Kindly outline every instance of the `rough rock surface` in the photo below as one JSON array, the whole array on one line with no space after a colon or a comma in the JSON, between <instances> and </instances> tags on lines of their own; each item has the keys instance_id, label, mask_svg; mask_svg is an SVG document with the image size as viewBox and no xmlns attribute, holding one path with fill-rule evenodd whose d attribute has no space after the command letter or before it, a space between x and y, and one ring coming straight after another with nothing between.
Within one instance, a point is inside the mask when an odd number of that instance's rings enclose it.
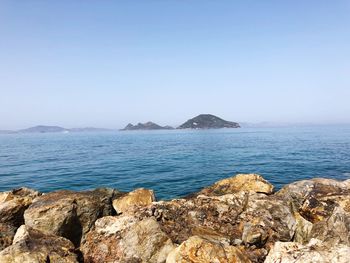
<instances>
[{"instance_id":1,"label":"rough rock surface","mask_svg":"<svg viewBox=\"0 0 350 263\"><path fill-rule=\"evenodd\" d=\"M221 243L217 241L205 239L201 238L197 236L193 236L184 242L170 253L167 258L166 263L209 263L214 262L237 263L250 263L250 260L240 248Z\"/></svg>"},{"instance_id":2,"label":"rough rock surface","mask_svg":"<svg viewBox=\"0 0 350 263\"><path fill-rule=\"evenodd\" d=\"M276 242L273 248L272 248L265 261L265 263L346 263L350 262L350 247L343 245L339 245L331 247L326 246L320 241L316 239L311 239L310 243L306 245L302 245L298 243L290 242Z\"/></svg>"},{"instance_id":3,"label":"rough rock surface","mask_svg":"<svg viewBox=\"0 0 350 263\"><path fill-rule=\"evenodd\" d=\"M261 176L256 174L237 174L235 176L221 180L215 183L215 184L200 191L199 194L210 196L219 196L221 195L235 193L239 191L254 191L252 192L271 194L273 191L274 187L267 181Z\"/></svg>"},{"instance_id":4,"label":"rough rock surface","mask_svg":"<svg viewBox=\"0 0 350 263\"><path fill-rule=\"evenodd\" d=\"M156 220L152 218L141 220L131 216L121 216L115 217L110 216L96 220L95 229L88 234L86 240L81 248L84 255L84 262L94 263L105 262L150 262L165 262L167 256L174 247L172 242L164 232L162 232Z\"/></svg>"},{"instance_id":5,"label":"rough rock surface","mask_svg":"<svg viewBox=\"0 0 350 263\"><path fill-rule=\"evenodd\" d=\"M25 210L27 209L32 202L34 198L35 198L41 194L34 190L28 188L22 187L24 188L15 189L11 191L7 192L0 193L0 223L4 223L12 225L18 227L24 223L23 215Z\"/></svg>"},{"instance_id":6,"label":"rough rock surface","mask_svg":"<svg viewBox=\"0 0 350 263\"><path fill-rule=\"evenodd\" d=\"M113 206L115 210L116 210L118 214L128 212L126 211L131 211L137 207L142 206L147 206L151 204L155 201L155 196L153 191L147 189L141 188L133 191L121 197L114 200L113 202Z\"/></svg>"},{"instance_id":7,"label":"rough rock surface","mask_svg":"<svg viewBox=\"0 0 350 263\"><path fill-rule=\"evenodd\" d=\"M24 216L26 225L34 228L46 233L53 234L67 238L73 242L77 247L85 235L93 226L94 222L101 217L115 214L112 205L112 200L123 194L113 189L97 189L93 191L78 192L66 191L62 191L52 192L41 196L35 199L33 203L25 212Z\"/></svg>"},{"instance_id":8,"label":"rough rock surface","mask_svg":"<svg viewBox=\"0 0 350 263\"><path fill-rule=\"evenodd\" d=\"M52 235L47 235L37 230L32 229L23 225L17 231L13 244L0 252L0 263L44 263L48 262L69 263L78 263L78 257L75 253L74 246L70 241L64 238Z\"/></svg>"},{"instance_id":9,"label":"rough rock surface","mask_svg":"<svg viewBox=\"0 0 350 263\"><path fill-rule=\"evenodd\" d=\"M150 206L134 213L140 218L149 217L154 217L160 225L162 230L171 238L174 243L180 244L192 236L196 235L203 238L215 240L232 245L234 244L245 245L247 248L246 253L252 261L260 261L266 256L268 249L272 246L275 241L291 241L293 237L296 226L296 221L288 206L281 200L273 196L242 191L235 194L229 194L221 196L214 196L210 197L201 195L191 199L180 199L168 201L155 202Z\"/></svg>"},{"instance_id":10,"label":"rough rock surface","mask_svg":"<svg viewBox=\"0 0 350 263\"><path fill-rule=\"evenodd\" d=\"M286 186L276 193L273 192L273 186L257 174L235 176L218 182L187 198L155 202L153 190L139 189L127 194L111 189L99 189L83 192L59 191L41 195L33 190L23 188L0 194L0 262L83 262L121 262L125 263L156 262L221 262L268 262L350 262L350 180L341 182L329 179L315 179L296 182ZM26 225L15 231L23 221ZM82 254L76 253L79 246Z\"/></svg>"},{"instance_id":11,"label":"rough rock surface","mask_svg":"<svg viewBox=\"0 0 350 263\"><path fill-rule=\"evenodd\" d=\"M16 227L10 224L0 223L0 251L4 249L12 244L12 241L16 232Z\"/></svg>"}]
</instances>

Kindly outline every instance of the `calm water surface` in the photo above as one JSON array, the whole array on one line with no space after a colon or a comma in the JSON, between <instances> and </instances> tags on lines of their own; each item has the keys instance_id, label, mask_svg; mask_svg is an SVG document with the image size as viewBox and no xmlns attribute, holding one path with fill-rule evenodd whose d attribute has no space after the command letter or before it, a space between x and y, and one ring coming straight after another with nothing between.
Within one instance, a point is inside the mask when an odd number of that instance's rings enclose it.
<instances>
[{"instance_id":1,"label":"calm water surface","mask_svg":"<svg viewBox=\"0 0 350 263\"><path fill-rule=\"evenodd\" d=\"M50 134L22 134L0 135L0 192L22 186L34 188L44 192L59 189L81 190L104 186L128 191L138 187L144 187L154 189L158 198L164 199L182 196L198 190L220 179L238 173L259 173L278 188L293 181L313 177L326 177L340 179L350 179L350 127L342 126L334 127L262 128L250 128L196 131L171 131L125 132Z\"/></svg>"}]
</instances>

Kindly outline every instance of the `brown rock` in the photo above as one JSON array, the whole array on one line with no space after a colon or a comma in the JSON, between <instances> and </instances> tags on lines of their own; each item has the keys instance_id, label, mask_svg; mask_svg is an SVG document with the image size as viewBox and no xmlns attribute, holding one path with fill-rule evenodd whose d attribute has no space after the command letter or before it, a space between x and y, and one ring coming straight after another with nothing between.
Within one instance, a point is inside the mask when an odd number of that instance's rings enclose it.
<instances>
[{"instance_id":1,"label":"brown rock","mask_svg":"<svg viewBox=\"0 0 350 263\"><path fill-rule=\"evenodd\" d=\"M4 192L0 193L0 223L10 224L16 227L18 227L24 223L24 219L23 216L24 212L29 206L32 203L33 199L40 195L40 193L34 190L26 188L19 188L8 192Z\"/></svg>"},{"instance_id":2,"label":"brown rock","mask_svg":"<svg viewBox=\"0 0 350 263\"><path fill-rule=\"evenodd\" d=\"M43 263L47 262L70 263L78 263L78 256L73 252L75 252L73 244L68 240L64 238L51 235L46 235L39 231L26 227L23 225L18 230L13 244L0 252L0 263Z\"/></svg>"},{"instance_id":3,"label":"brown rock","mask_svg":"<svg viewBox=\"0 0 350 263\"><path fill-rule=\"evenodd\" d=\"M156 220L152 218L147 218L141 221L132 216L123 216L115 217L107 216L96 221L94 230L88 233L86 239L81 248L84 255L84 262L89 263L112 262L118 262L159 263L164 262L168 254L174 247L171 241L164 232L162 232Z\"/></svg>"},{"instance_id":4,"label":"brown rock","mask_svg":"<svg viewBox=\"0 0 350 263\"><path fill-rule=\"evenodd\" d=\"M11 245L16 231L17 227L14 226L10 224L0 223L0 251Z\"/></svg>"},{"instance_id":5,"label":"brown rock","mask_svg":"<svg viewBox=\"0 0 350 263\"><path fill-rule=\"evenodd\" d=\"M253 191L253 192L269 194L273 193L273 189L274 187L261 176L257 174L238 174L234 176L217 182L213 185L202 190L198 193L208 196L218 196L226 194L230 194L235 193L241 191Z\"/></svg>"},{"instance_id":6,"label":"brown rock","mask_svg":"<svg viewBox=\"0 0 350 263\"><path fill-rule=\"evenodd\" d=\"M133 191L113 201L113 206L115 210L116 210L118 214L128 212L126 211L131 211L136 207L143 206L147 206L151 204L155 201L155 196L153 191L147 189L141 188Z\"/></svg>"},{"instance_id":7,"label":"brown rock","mask_svg":"<svg viewBox=\"0 0 350 263\"><path fill-rule=\"evenodd\" d=\"M206 239L196 236L192 236L169 254L167 258L166 263L209 263L213 262L228 263L250 263L250 260L244 253L240 248L220 243L221 242Z\"/></svg>"},{"instance_id":8,"label":"brown rock","mask_svg":"<svg viewBox=\"0 0 350 263\"><path fill-rule=\"evenodd\" d=\"M51 192L35 199L33 203L25 212L24 216L26 225L34 228L46 233L52 234L64 237L70 239L77 247L85 235L92 227L95 221L99 218L104 216L113 214L112 201L115 197L120 196L122 193L112 189L97 189L92 191L79 192L63 191Z\"/></svg>"},{"instance_id":9,"label":"brown rock","mask_svg":"<svg viewBox=\"0 0 350 263\"><path fill-rule=\"evenodd\" d=\"M310 243L306 245L302 245L298 243L292 242L276 242L274 246L270 251L264 263L330 263L332 262L337 263L346 263L350 262L350 247L342 245L338 245L330 247L323 244L317 239L311 239Z\"/></svg>"}]
</instances>

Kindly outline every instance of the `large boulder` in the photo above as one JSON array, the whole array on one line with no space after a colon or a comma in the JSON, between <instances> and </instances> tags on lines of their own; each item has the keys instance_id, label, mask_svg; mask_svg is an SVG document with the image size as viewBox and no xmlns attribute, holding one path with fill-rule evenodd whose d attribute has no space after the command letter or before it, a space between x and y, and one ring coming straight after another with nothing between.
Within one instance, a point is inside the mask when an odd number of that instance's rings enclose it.
<instances>
[{"instance_id":1,"label":"large boulder","mask_svg":"<svg viewBox=\"0 0 350 263\"><path fill-rule=\"evenodd\" d=\"M110 216L104 217L96 221L94 230L88 233L86 239L82 245L81 250L84 255L84 262L88 263L111 262L117 262L158 263L165 262L167 256L174 247L172 242L165 233L161 230L159 225L154 218L147 218L140 221L136 217L123 215L123 216L114 217Z\"/></svg>"},{"instance_id":2,"label":"large boulder","mask_svg":"<svg viewBox=\"0 0 350 263\"><path fill-rule=\"evenodd\" d=\"M264 263L330 263L346 263L350 262L350 247L343 245L338 245L329 247L325 245L320 241L316 239L311 239L308 245L303 245L299 243L291 242L276 242L272 249L270 251Z\"/></svg>"},{"instance_id":3,"label":"large boulder","mask_svg":"<svg viewBox=\"0 0 350 263\"><path fill-rule=\"evenodd\" d=\"M24 223L23 215L25 210L29 207L34 199L40 195L40 193L34 190L28 188L22 187L24 188L15 189L11 191L5 192L0 193L0 223L4 223L12 225L18 227Z\"/></svg>"},{"instance_id":4,"label":"large boulder","mask_svg":"<svg viewBox=\"0 0 350 263\"><path fill-rule=\"evenodd\" d=\"M140 206L147 206L151 204L155 201L155 196L153 191L151 190L146 189L142 188L139 188L121 197L114 200L113 202L113 206L117 213L119 214L124 213L128 211L131 211L136 208Z\"/></svg>"},{"instance_id":5,"label":"large boulder","mask_svg":"<svg viewBox=\"0 0 350 263\"><path fill-rule=\"evenodd\" d=\"M67 191L66 190L53 192L41 196L35 199L33 203L25 212L24 216L26 225L39 230L43 232L60 236L67 238L73 242L78 247L82 239L84 239L86 233L92 228L94 223L98 218L109 215L113 215L114 211L112 205L112 200L123 194L113 189L97 189L92 191L79 192Z\"/></svg>"},{"instance_id":6,"label":"large boulder","mask_svg":"<svg viewBox=\"0 0 350 263\"><path fill-rule=\"evenodd\" d=\"M17 232L13 244L0 252L0 263L42 263L47 262L70 263L78 263L78 257L75 252L74 245L68 240L64 238L53 235L48 235L36 230L22 225Z\"/></svg>"},{"instance_id":7,"label":"large boulder","mask_svg":"<svg viewBox=\"0 0 350 263\"><path fill-rule=\"evenodd\" d=\"M240 248L221 243L217 241L205 239L197 236L192 236L187 240L183 242L180 246L176 248L169 254L167 258L166 263L210 263L214 262L237 263L250 263L250 260Z\"/></svg>"},{"instance_id":8,"label":"large boulder","mask_svg":"<svg viewBox=\"0 0 350 263\"><path fill-rule=\"evenodd\" d=\"M197 194L202 194L208 196L216 196L235 193L241 191L253 191L253 192L269 194L273 193L274 187L267 181L261 176L257 174L237 174L235 176L221 180L217 182L213 185L203 189Z\"/></svg>"}]
</instances>

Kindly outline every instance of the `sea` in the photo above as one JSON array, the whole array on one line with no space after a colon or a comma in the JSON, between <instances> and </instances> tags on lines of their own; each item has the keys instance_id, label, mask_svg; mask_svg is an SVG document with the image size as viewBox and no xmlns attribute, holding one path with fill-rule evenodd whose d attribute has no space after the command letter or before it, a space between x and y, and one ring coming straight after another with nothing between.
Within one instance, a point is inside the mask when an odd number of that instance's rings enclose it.
<instances>
[{"instance_id":1,"label":"sea","mask_svg":"<svg viewBox=\"0 0 350 263\"><path fill-rule=\"evenodd\" d=\"M153 189L158 200L183 197L224 178L240 173L259 173L278 189L291 182L316 177L323 177L341 180L350 179L350 126L312 126L308 127L248 128L232 129L204 130L138 131L123 131L92 133L51 133L29 134L0 134L0 192L24 186L47 192L60 189L85 190L100 187L109 187L124 191L129 191L141 187Z\"/></svg>"}]
</instances>

